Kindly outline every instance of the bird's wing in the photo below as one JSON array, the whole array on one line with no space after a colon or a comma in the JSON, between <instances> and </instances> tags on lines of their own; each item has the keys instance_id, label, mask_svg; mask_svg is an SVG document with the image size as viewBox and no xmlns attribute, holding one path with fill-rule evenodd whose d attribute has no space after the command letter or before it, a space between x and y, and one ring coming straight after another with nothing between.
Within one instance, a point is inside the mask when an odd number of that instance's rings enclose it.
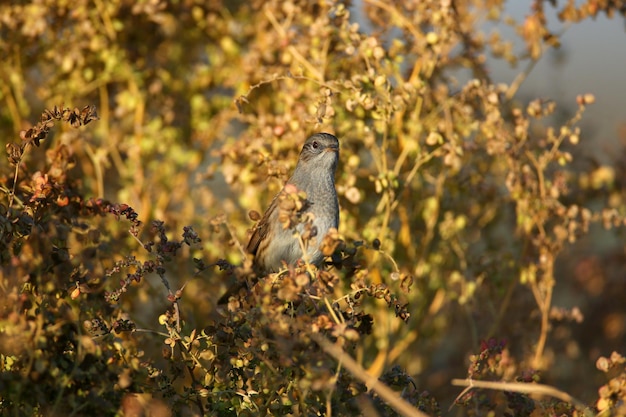
<instances>
[{"instance_id":1,"label":"bird's wing","mask_svg":"<svg viewBox=\"0 0 626 417\"><path fill-rule=\"evenodd\" d=\"M267 233L268 227L267 223L263 224L262 225L260 221L254 228L251 236L246 248L246 250L249 254L256 255L259 246L264 237Z\"/></svg>"},{"instance_id":2,"label":"bird's wing","mask_svg":"<svg viewBox=\"0 0 626 417\"><path fill-rule=\"evenodd\" d=\"M266 211L261 219L257 224L253 230L249 241L246 248L247 252L255 256L261 244L265 239L270 229L270 219L276 210L278 203L278 195L276 195L272 201L269 207Z\"/></svg>"}]
</instances>

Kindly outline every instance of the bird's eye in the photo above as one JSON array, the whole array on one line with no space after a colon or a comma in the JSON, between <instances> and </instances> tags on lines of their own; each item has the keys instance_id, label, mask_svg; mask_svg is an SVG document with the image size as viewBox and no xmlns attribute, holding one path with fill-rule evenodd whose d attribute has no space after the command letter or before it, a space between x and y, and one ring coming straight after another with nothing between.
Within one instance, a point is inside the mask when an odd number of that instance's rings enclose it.
<instances>
[{"instance_id":1,"label":"bird's eye","mask_svg":"<svg viewBox=\"0 0 626 417\"><path fill-rule=\"evenodd\" d=\"M315 149L317 149L319 147L319 143L317 141L313 141L312 143L312 147Z\"/></svg>"}]
</instances>

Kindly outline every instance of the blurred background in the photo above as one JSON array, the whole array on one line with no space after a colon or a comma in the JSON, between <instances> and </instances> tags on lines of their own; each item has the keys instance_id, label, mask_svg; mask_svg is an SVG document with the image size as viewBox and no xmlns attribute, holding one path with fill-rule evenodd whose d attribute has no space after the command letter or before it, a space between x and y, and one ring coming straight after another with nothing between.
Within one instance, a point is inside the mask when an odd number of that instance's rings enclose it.
<instances>
[{"instance_id":1,"label":"blurred background","mask_svg":"<svg viewBox=\"0 0 626 417\"><path fill-rule=\"evenodd\" d=\"M471 360L491 338L507 346L487 379L512 381L532 375L593 405L607 377L594 366L599 356L626 350L624 215L626 49L622 2L384 1L134 1L40 0L0 4L0 132L5 143L20 142L20 132L35 125L45 108L96 106L100 120L79 129L59 124L40 148L31 148L18 169L19 191L34 190L39 173L61 184L70 183L77 194L131 205L145 225L162 219L170 239L180 238L184 226L193 226L203 243L183 250L167 273L174 289L184 287L181 306L187 327L204 329L220 317L214 306L228 279L217 267L196 273L191 257L213 264L222 258L235 265L242 263L241 245L246 243L250 209L262 212L293 170L303 141L314 131L334 132L341 141L341 162L336 180L341 206L340 232L347 245L364 242L357 255L366 282L387 285L407 305L412 317L403 323L386 304L373 301L362 308L373 317L373 333L360 339L354 353L364 368L377 377L396 364L415 380L420 391L429 391L446 410L461 390L450 385L452 378L466 378ZM81 264L93 286L110 292L119 288L119 277L106 275L115 263L130 253L142 260L150 258L119 222L101 218L90 225L99 232L94 258ZM170 304L157 278L131 287L107 316L130 318L143 328L157 330L159 314ZM4 263L3 279L27 275L34 259L12 253L13 261ZM84 257L85 242L71 237L64 241L75 263ZM343 284L335 290L338 298L351 292L351 275L341 269L331 270ZM1 171L7 206L15 170L7 164ZM163 340L146 338L139 343L147 352L158 352ZM404 292L397 277L413 281L411 292ZM73 285L73 280L57 273L60 287ZM67 163L55 171L61 154Z\"/></svg>"}]
</instances>

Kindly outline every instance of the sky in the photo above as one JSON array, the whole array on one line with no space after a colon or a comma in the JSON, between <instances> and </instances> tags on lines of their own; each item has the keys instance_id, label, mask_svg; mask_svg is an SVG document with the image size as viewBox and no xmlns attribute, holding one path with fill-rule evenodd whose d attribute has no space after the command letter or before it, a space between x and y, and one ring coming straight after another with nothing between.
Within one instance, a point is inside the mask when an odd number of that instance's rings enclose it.
<instances>
[{"instance_id":1,"label":"sky","mask_svg":"<svg viewBox=\"0 0 626 417\"><path fill-rule=\"evenodd\" d=\"M617 16L609 19L603 14L576 24L565 26L556 18L556 14L546 1L546 13L550 28L561 34L561 47L546 54L532 71L520 90L519 97L537 97L553 99L560 105L574 105L577 94L592 93L596 99L595 104L588 107L583 118L582 127L581 144L588 149L594 149L600 158L612 155L619 147L619 128L626 126L626 26L624 18ZM510 83L523 66L513 69L492 61L494 80ZM519 21L529 14L530 2L508 1L506 13ZM512 37L511 31L506 37Z\"/></svg>"},{"instance_id":2,"label":"sky","mask_svg":"<svg viewBox=\"0 0 626 417\"><path fill-rule=\"evenodd\" d=\"M604 14L575 24L565 25L558 20L556 10L545 1L545 11L552 33L561 34L561 46L557 49L549 49L536 65L518 92L517 99L523 104L537 98L554 100L558 106L575 111L577 95L592 93L596 99L595 104L588 107L581 123L581 146L592 153L601 162L609 162L620 150L619 130L626 129L626 20L618 15L609 20ZM523 61L513 69L505 61L489 58L487 64L494 82L510 84L520 72L526 68L528 61ZM530 13L531 1L508 0L501 17L511 16L520 23ZM519 40L513 29L503 23L495 24L488 22L481 29L487 34L498 29L502 38L510 41ZM356 21L367 31L367 24L363 22L362 0L356 0L351 9ZM519 54L524 51L524 45L517 41L515 51Z\"/></svg>"}]
</instances>

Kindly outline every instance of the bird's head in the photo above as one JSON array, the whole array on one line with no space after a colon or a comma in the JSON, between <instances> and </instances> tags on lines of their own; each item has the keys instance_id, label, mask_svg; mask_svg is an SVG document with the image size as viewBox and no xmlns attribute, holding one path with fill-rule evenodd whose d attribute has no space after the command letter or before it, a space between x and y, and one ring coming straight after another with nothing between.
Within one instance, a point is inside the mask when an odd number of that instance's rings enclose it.
<instances>
[{"instance_id":1,"label":"bird's head","mask_svg":"<svg viewBox=\"0 0 626 417\"><path fill-rule=\"evenodd\" d=\"M310 166L318 166L321 168L330 168L335 169L338 161L339 145L339 141L334 135L326 133L316 133L308 138L303 146L299 160L298 165L303 164Z\"/></svg>"}]
</instances>

